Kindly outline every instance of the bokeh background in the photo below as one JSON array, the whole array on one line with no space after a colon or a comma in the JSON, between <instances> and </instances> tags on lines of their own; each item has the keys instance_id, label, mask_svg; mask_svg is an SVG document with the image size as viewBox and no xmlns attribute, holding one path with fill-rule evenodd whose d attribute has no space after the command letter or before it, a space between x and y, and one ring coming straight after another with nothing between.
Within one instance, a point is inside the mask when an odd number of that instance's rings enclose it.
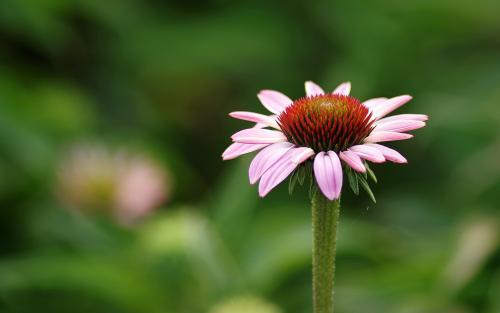
<instances>
[{"instance_id":1,"label":"bokeh background","mask_svg":"<svg viewBox=\"0 0 500 313\"><path fill-rule=\"evenodd\" d=\"M1 0L0 13L0 312L285 313L311 312L310 264L311 236L307 188L297 188L292 198L285 183L265 199L258 199L256 188L249 185L246 172L251 157L222 163L220 155L230 142L229 135L248 124L228 118L227 113L236 110L264 112L255 95L261 89L277 89L295 98L302 96L304 80L313 80L330 90L347 79L353 83L353 95L361 99L410 93L415 99L398 111L429 114L429 126L419 131L414 139L393 144L410 160L406 166L393 164L373 165L380 182L372 187L379 203L371 204L367 196L355 197L345 187L339 238L336 288L337 312L470 313L500 313L500 4L499 0L319 1L238 1L29 0Z\"/></svg>"}]
</instances>

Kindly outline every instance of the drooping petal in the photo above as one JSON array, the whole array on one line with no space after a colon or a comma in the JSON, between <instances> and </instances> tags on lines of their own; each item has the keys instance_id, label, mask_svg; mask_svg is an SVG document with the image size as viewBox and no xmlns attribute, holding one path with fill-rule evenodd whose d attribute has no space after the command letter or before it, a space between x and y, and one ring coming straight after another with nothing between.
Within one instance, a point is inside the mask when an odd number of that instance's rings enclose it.
<instances>
[{"instance_id":1,"label":"drooping petal","mask_svg":"<svg viewBox=\"0 0 500 313\"><path fill-rule=\"evenodd\" d=\"M326 162L326 156L327 156L325 152L321 152L316 155L314 162L314 166L313 164L315 178L317 183L324 195L330 199L333 199L334 195L333 185L328 178L333 176L333 168L330 162Z\"/></svg>"},{"instance_id":2,"label":"drooping petal","mask_svg":"<svg viewBox=\"0 0 500 313\"><path fill-rule=\"evenodd\" d=\"M364 139L365 144L366 143L371 143L382 142L391 141L404 140L409 139L413 137L413 135L404 133L400 133L387 131L373 131L369 136Z\"/></svg>"},{"instance_id":3,"label":"drooping petal","mask_svg":"<svg viewBox=\"0 0 500 313\"><path fill-rule=\"evenodd\" d=\"M408 120L420 121L424 122L428 120L428 116L423 114L398 114L400 115L395 115L387 117L385 117L375 122L377 124L378 124L391 121Z\"/></svg>"},{"instance_id":4,"label":"drooping petal","mask_svg":"<svg viewBox=\"0 0 500 313\"><path fill-rule=\"evenodd\" d=\"M362 172L362 173L366 172L366 169L360 157L355 153L351 151L347 150L345 151L340 152L339 157L344 161L353 169L358 172Z\"/></svg>"},{"instance_id":5,"label":"drooping petal","mask_svg":"<svg viewBox=\"0 0 500 313\"><path fill-rule=\"evenodd\" d=\"M362 144L364 145L356 145L349 148L348 150L351 151L357 155L361 158L376 163L381 163L385 161L385 159L382 153L378 150L372 147Z\"/></svg>"},{"instance_id":6,"label":"drooping petal","mask_svg":"<svg viewBox=\"0 0 500 313\"><path fill-rule=\"evenodd\" d=\"M268 169L272 166L288 152L293 146L293 144L286 142L282 142L271 145L259 152L252 161L249 168L249 179L251 184L255 184Z\"/></svg>"},{"instance_id":7,"label":"drooping petal","mask_svg":"<svg viewBox=\"0 0 500 313\"><path fill-rule=\"evenodd\" d=\"M315 154L314 150L310 148L302 147L298 147L300 148L296 148L294 152L294 157L292 158L292 162L298 164L300 164L308 159Z\"/></svg>"},{"instance_id":8,"label":"drooping petal","mask_svg":"<svg viewBox=\"0 0 500 313\"><path fill-rule=\"evenodd\" d=\"M256 123L253 128L263 128L268 127L268 125L263 123Z\"/></svg>"},{"instance_id":9,"label":"drooping petal","mask_svg":"<svg viewBox=\"0 0 500 313\"><path fill-rule=\"evenodd\" d=\"M331 93L335 94L339 94L348 96L350 92L351 88L351 83L349 82L345 82L341 84Z\"/></svg>"},{"instance_id":10,"label":"drooping petal","mask_svg":"<svg viewBox=\"0 0 500 313\"><path fill-rule=\"evenodd\" d=\"M406 158L402 156L399 152L395 150L379 144L364 144L366 145L377 149L383 154L386 159L395 163L407 163L407 162Z\"/></svg>"},{"instance_id":11,"label":"drooping petal","mask_svg":"<svg viewBox=\"0 0 500 313\"><path fill-rule=\"evenodd\" d=\"M421 121L407 120L396 120L394 121L386 121L381 123L377 123L376 127L375 125L374 131L384 131L401 132L405 132L417 129L424 127L426 123Z\"/></svg>"},{"instance_id":12,"label":"drooping petal","mask_svg":"<svg viewBox=\"0 0 500 313\"><path fill-rule=\"evenodd\" d=\"M287 107L293 102L289 97L280 92L272 90L263 90L257 95L264 107L265 107L271 112L275 114L279 114Z\"/></svg>"},{"instance_id":13,"label":"drooping petal","mask_svg":"<svg viewBox=\"0 0 500 313\"><path fill-rule=\"evenodd\" d=\"M379 119L390 113L406 103L412 99L412 97L408 95L401 95L403 96L399 96L391 98L382 103L379 104L372 108L372 113L375 119Z\"/></svg>"},{"instance_id":14,"label":"drooping petal","mask_svg":"<svg viewBox=\"0 0 500 313\"><path fill-rule=\"evenodd\" d=\"M252 128L260 129L268 127L268 125L263 123L256 123ZM275 117L275 115L273 115L271 116Z\"/></svg>"},{"instance_id":15,"label":"drooping petal","mask_svg":"<svg viewBox=\"0 0 500 313\"><path fill-rule=\"evenodd\" d=\"M278 129L280 129L274 116L268 116L253 112L237 111L235 112L231 112L229 115L234 118L237 119L253 122Z\"/></svg>"},{"instance_id":16,"label":"drooping petal","mask_svg":"<svg viewBox=\"0 0 500 313\"><path fill-rule=\"evenodd\" d=\"M251 144L268 144L287 141L286 136L280 131L264 129L256 128L249 129L245 129L240 131L236 133L231 137L234 142L244 143Z\"/></svg>"},{"instance_id":17,"label":"drooping petal","mask_svg":"<svg viewBox=\"0 0 500 313\"><path fill-rule=\"evenodd\" d=\"M229 160L234 159L244 154L250 153L266 147L269 144L251 144L237 143L233 143L223 152L222 156L223 160Z\"/></svg>"},{"instance_id":18,"label":"drooping petal","mask_svg":"<svg viewBox=\"0 0 500 313\"><path fill-rule=\"evenodd\" d=\"M309 97L317 95L321 95L325 93L323 89L318 85L311 81L306 81L305 83L305 87L306 95Z\"/></svg>"},{"instance_id":19,"label":"drooping petal","mask_svg":"<svg viewBox=\"0 0 500 313\"><path fill-rule=\"evenodd\" d=\"M328 151L328 156L329 156L332 163L334 172L335 198L339 198L341 193L343 181L343 172L341 163L339 158L337 154L333 151Z\"/></svg>"},{"instance_id":20,"label":"drooping petal","mask_svg":"<svg viewBox=\"0 0 500 313\"><path fill-rule=\"evenodd\" d=\"M299 164L292 160L297 157L298 154L302 154L304 152L300 148L294 149L292 148L277 162L267 170L261 178L259 185L259 194L262 198L267 194L280 183L284 180L296 169Z\"/></svg>"},{"instance_id":21,"label":"drooping petal","mask_svg":"<svg viewBox=\"0 0 500 313\"><path fill-rule=\"evenodd\" d=\"M322 152L318 153L315 158L314 163L314 174L319 187L321 191L328 199L333 200L339 198L342 186L342 178L343 176L341 164L339 159L335 152L329 151L328 153Z\"/></svg>"},{"instance_id":22,"label":"drooping petal","mask_svg":"<svg viewBox=\"0 0 500 313\"><path fill-rule=\"evenodd\" d=\"M384 97L380 97L378 98L374 98L367 100L363 102L363 105L368 108L372 108L386 101L388 99Z\"/></svg>"}]
</instances>

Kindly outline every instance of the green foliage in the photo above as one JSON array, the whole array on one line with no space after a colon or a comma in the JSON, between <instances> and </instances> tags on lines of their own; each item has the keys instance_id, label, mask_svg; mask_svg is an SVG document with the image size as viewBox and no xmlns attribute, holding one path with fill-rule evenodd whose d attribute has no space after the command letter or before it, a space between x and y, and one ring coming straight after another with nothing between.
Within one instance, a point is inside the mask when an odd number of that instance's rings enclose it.
<instances>
[{"instance_id":1,"label":"green foliage","mask_svg":"<svg viewBox=\"0 0 500 313\"><path fill-rule=\"evenodd\" d=\"M261 89L277 89L295 98L303 96L302 81L312 79L329 91L344 80L353 82L352 95L361 99L410 93L415 99L396 112L429 114L429 124L411 140L386 144L400 151L410 162L404 165L388 163L375 165L378 179L367 164L367 175L346 171L338 241L336 295L339 312L435 312L496 313L500 311L499 241L500 145L498 127L500 120L500 49L497 44L500 6L497 0L463 1L416 1L274 2L85 0L2 0L0 4L0 312L131 312L216 313L247 306L254 312L310 312L311 222L308 194L318 191L306 168L300 168L290 181L291 198L283 185L261 200L247 178L249 158L223 163L219 156L229 143L229 134L250 124L229 119L226 113L237 110L265 112L254 95ZM163 205L140 223L120 227L114 220L77 214L62 201L56 184L61 159L68 147L88 142L151 153L171 175L172 195Z\"/></svg>"}]
</instances>

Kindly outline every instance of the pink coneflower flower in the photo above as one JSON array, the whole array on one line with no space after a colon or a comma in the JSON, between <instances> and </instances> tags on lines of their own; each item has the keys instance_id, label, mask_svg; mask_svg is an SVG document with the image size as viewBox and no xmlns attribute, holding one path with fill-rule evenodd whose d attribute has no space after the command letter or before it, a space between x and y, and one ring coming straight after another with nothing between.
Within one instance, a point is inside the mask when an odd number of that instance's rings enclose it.
<instances>
[{"instance_id":1,"label":"pink coneflower flower","mask_svg":"<svg viewBox=\"0 0 500 313\"><path fill-rule=\"evenodd\" d=\"M259 195L263 197L300 167L310 162L316 184L327 199L333 200L340 198L343 182L343 171L354 171L354 173L365 173L369 171L367 161L378 163L389 161L397 163L408 162L399 152L379 143L413 138L406 132L425 127L428 116L421 114L402 114L386 117L387 115L412 99L408 94L391 98L375 98L362 102L349 95L351 87L349 82L341 83L332 93L325 93L323 89L315 83L309 81L305 83L306 96L295 101L280 92L271 90L263 90L258 95L259 100L273 115L266 115L250 112L231 112L231 117L256 123L254 127L239 131L231 137L234 143L225 150L222 156L225 161L254 151L261 150L252 161L249 170L250 184L259 182Z\"/></svg>"},{"instance_id":2,"label":"pink coneflower flower","mask_svg":"<svg viewBox=\"0 0 500 313\"><path fill-rule=\"evenodd\" d=\"M127 226L132 225L146 216L169 199L171 186L170 176L165 169L156 162L144 154L130 151L116 151L107 147L98 145L77 145L66 154L58 165L57 180L57 194L66 207L74 211L90 215L109 215L119 223Z\"/></svg>"}]
</instances>

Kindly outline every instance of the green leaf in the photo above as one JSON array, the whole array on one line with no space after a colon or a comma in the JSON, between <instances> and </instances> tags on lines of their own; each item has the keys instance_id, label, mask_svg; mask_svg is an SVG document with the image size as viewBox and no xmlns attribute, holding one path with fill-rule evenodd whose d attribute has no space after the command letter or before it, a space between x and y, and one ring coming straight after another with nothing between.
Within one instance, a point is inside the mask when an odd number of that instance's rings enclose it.
<instances>
[{"instance_id":1,"label":"green leaf","mask_svg":"<svg viewBox=\"0 0 500 313\"><path fill-rule=\"evenodd\" d=\"M376 203L376 200L374 195L368 183L365 178L360 175L358 176L359 180L359 181L364 190L365 190L373 202L374 203Z\"/></svg>"}]
</instances>

